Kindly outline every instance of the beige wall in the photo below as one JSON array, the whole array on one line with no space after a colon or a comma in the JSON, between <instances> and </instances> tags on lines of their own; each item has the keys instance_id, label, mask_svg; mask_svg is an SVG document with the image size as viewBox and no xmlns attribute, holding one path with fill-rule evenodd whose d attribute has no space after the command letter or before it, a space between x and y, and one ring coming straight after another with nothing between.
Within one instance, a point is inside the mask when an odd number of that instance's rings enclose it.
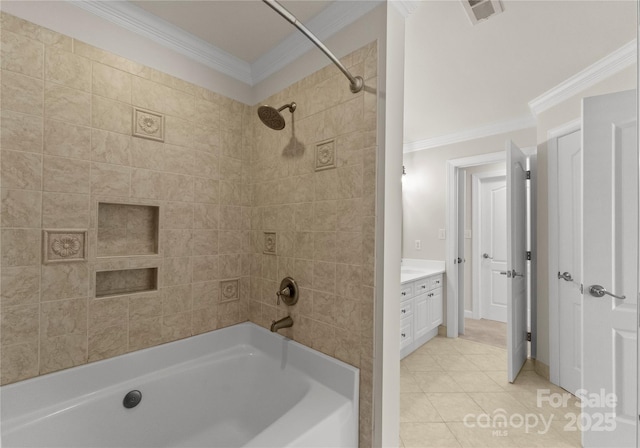
<instances>
[{"instance_id":1,"label":"beige wall","mask_svg":"<svg viewBox=\"0 0 640 448\"><path fill-rule=\"evenodd\" d=\"M549 313L554 311L549 309L548 293L549 289L548 262L548 249L549 243L548 226L548 171L547 132L581 117L581 98L636 88L637 81L636 74L636 67L632 66L614 75L539 115L537 132L538 150L538 182L537 186L538 204L537 231L538 270L537 285L537 303L538 321L537 330L538 338L537 359L549 366Z\"/></svg>"},{"instance_id":2,"label":"beige wall","mask_svg":"<svg viewBox=\"0 0 640 448\"><path fill-rule=\"evenodd\" d=\"M3 13L2 18L2 244L2 363L1 380L3 384L144 348L244 321L248 318L250 190L242 178L250 153L242 144L242 132L247 126L244 105L201 88ZM158 255L115 257L97 257L97 201L143 204L160 207ZM95 271L155 266L159 271L157 292L95 299ZM44 229L88 229L88 261L42 264L41 237ZM132 136L132 105L165 114L165 143ZM240 295L221 304L220 279L238 279Z\"/></svg>"},{"instance_id":3,"label":"beige wall","mask_svg":"<svg viewBox=\"0 0 640 448\"><path fill-rule=\"evenodd\" d=\"M353 74L363 76L368 91L352 95L343 76L331 66L294 84L265 101L277 107L295 101L298 106L293 115L284 110L287 125L283 131L273 131L254 119L251 133L252 163L250 181L254 199L251 218L252 240L250 320L267 328L272 321L290 314L294 321L293 327L280 332L297 341L361 368L360 406L361 418L361 446L371 446L372 421L373 327L374 303L376 139L377 44L373 43L342 59ZM298 304L289 308L282 303L277 305L276 295L281 279L287 276L295 278L301 290ZM265 254L265 233L276 233L277 254ZM323 162L331 167L322 170Z\"/></svg>"}]
</instances>

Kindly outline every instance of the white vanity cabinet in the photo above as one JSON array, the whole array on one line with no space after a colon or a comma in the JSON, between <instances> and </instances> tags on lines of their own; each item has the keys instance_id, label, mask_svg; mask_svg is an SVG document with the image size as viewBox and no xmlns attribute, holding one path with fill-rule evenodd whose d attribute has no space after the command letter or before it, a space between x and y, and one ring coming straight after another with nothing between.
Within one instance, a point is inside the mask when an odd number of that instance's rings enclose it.
<instances>
[{"instance_id":1,"label":"white vanity cabinet","mask_svg":"<svg viewBox=\"0 0 640 448\"><path fill-rule=\"evenodd\" d=\"M443 274L431 275L402 283L400 295L400 314L401 322L400 326L401 340L400 345L402 359L438 334L438 326L443 322L443 296L442 292Z\"/></svg>"}]
</instances>

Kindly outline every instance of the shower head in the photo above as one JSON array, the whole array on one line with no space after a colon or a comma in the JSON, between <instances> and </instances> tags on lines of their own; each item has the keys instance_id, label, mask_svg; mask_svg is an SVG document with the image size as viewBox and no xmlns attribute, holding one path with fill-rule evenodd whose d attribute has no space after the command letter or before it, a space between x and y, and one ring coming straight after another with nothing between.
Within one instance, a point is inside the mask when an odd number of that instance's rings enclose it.
<instances>
[{"instance_id":1,"label":"shower head","mask_svg":"<svg viewBox=\"0 0 640 448\"><path fill-rule=\"evenodd\" d=\"M267 105L260 106L258 109L258 114L261 121L267 126L272 129L276 130L280 130L284 129L285 125L285 120L280 112L287 107L292 114L296 108L296 103L292 102L283 106L278 109L272 107Z\"/></svg>"}]
</instances>

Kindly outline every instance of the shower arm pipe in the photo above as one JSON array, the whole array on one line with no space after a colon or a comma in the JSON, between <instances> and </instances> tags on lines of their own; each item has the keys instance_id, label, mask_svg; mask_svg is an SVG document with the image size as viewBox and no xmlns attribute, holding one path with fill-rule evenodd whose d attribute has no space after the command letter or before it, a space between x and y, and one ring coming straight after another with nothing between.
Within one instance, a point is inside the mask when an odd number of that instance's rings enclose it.
<instances>
[{"instance_id":1,"label":"shower arm pipe","mask_svg":"<svg viewBox=\"0 0 640 448\"><path fill-rule=\"evenodd\" d=\"M291 13L283 6L275 0L262 0L266 4L297 28L314 44L325 53L328 58L337 66L348 79L350 83L350 90L354 93L360 92L364 86L364 81L362 77L358 76L353 76L349 71L329 49L303 24Z\"/></svg>"}]
</instances>

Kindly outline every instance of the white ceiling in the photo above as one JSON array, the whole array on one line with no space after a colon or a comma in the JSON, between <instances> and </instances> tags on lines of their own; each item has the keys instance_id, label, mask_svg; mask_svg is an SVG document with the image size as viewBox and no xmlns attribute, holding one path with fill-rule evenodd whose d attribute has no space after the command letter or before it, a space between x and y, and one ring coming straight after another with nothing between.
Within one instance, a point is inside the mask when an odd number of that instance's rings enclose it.
<instances>
[{"instance_id":1,"label":"white ceiling","mask_svg":"<svg viewBox=\"0 0 640 448\"><path fill-rule=\"evenodd\" d=\"M636 32L636 1L539 1L503 0L504 12L473 27L458 1L424 1L406 21L405 92L405 142L416 142L492 124L530 117L528 102L632 40Z\"/></svg>"},{"instance_id":2,"label":"white ceiling","mask_svg":"<svg viewBox=\"0 0 640 448\"><path fill-rule=\"evenodd\" d=\"M247 62L251 63L270 50L286 37L296 31L294 27L277 14L268 6L261 1L237 0L195 1L188 0L152 1L132 1L133 4L162 19ZM322 1L283 0L279 2L304 23L333 3L327 0Z\"/></svg>"}]
</instances>

